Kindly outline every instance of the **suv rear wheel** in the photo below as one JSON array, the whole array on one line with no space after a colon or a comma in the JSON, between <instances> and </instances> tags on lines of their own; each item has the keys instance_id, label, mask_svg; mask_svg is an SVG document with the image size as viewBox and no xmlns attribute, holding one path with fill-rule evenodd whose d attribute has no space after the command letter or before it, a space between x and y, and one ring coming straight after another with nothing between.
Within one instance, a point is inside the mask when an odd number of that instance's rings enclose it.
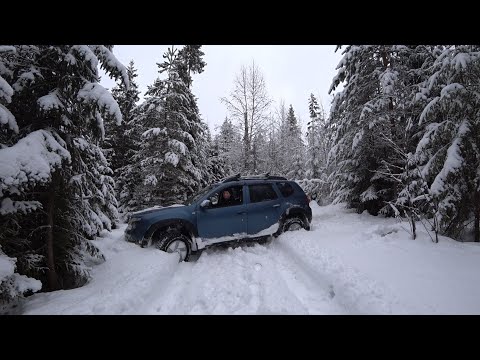
<instances>
[{"instance_id":1,"label":"suv rear wheel","mask_svg":"<svg viewBox=\"0 0 480 360\"><path fill-rule=\"evenodd\" d=\"M191 254L190 239L186 236L176 231L171 232L163 232L158 236L158 240L155 241L154 246L159 249L168 253L178 253L180 259L179 262L188 261Z\"/></svg>"}]
</instances>

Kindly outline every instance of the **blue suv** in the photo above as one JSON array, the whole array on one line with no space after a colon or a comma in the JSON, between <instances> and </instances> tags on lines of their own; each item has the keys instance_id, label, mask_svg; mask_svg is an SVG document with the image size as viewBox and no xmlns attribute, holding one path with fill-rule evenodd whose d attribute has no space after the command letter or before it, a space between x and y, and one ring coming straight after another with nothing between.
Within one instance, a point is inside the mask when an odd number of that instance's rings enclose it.
<instances>
[{"instance_id":1,"label":"blue suv","mask_svg":"<svg viewBox=\"0 0 480 360\"><path fill-rule=\"evenodd\" d=\"M147 209L134 213L130 216L125 235L126 241L135 242L143 247L152 245L168 253L177 252L181 261L187 261L192 253L217 244L222 244L250 239L256 241L280 234L285 231L297 230L302 228L309 230L312 217L309 198L298 184L283 177L269 175L242 177L238 174L204 188L182 204Z\"/></svg>"}]
</instances>

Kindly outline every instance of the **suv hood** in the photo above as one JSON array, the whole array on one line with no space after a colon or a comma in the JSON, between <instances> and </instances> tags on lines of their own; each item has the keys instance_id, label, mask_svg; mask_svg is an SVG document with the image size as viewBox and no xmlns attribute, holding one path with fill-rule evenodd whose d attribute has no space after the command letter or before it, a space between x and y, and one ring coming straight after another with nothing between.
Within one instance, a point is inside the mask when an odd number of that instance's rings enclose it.
<instances>
[{"instance_id":1,"label":"suv hood","mask_svg":"<svg viewBox=\"0 0 480 360\"><path fill-rule=\"evenodd\" d=\"M181 204L173 204L173 205L162 207L164 206L156 206L149 208L144 209L136 212L131 213L131 217L142 216L147 215L152 213L156 213L175 208L181 207L185 207L185 205Z\"/></svg>"}]
</instances>

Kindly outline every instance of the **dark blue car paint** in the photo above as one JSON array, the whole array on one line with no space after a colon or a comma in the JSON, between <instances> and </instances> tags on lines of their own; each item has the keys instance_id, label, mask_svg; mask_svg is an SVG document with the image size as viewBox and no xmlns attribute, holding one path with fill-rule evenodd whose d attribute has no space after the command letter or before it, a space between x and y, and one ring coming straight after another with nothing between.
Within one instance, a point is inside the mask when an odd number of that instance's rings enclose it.
<instances>
[{"instance_id":1,"label":"dark blue car paint","mask_svg":"<svg viewBox=\"0 0 480 360\"><path fill-rule=\"evenodd\" d=\"M156 230L174 226L192 239L192 250L195 251L203 247L201 243L198 249L196 241L204 242L210 239L225 237L235 237L240 239L249 235L255 235L277 223L281 224L288 216L298 216L304 218L308 229L312 216L306 195L298 184L292 181L264 180L245 180L218 184L191 205L175 205L167 207L161 207L133 213L130 218L131 221L137 219L125 232L126 240L146 245ZM223 189L236 185L243 185L243 204L234 206L215 208L208 207L204 208L200 206L202 202ZM277 195L277 199L255 203L250 203L250 197L248 185L261 184L272 184L274 190ZM283 196L275 184L279 182L288 182L295 190L293 194L287 197ZM281 229L277 230L274 225L273 233L279 234Z\"/></svg>"}]
</instances>

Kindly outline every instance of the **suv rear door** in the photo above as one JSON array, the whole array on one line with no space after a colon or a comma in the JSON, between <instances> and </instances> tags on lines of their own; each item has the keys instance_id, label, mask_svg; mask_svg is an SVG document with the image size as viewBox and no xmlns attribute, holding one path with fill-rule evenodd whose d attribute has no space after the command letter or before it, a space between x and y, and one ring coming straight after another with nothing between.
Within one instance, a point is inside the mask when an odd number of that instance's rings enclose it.
<instances>
[{"instance_id":1,"label":"suv rear door","mask_svg":"<svg viewBox=\"0 0 480 360\"><path fill-rule=\"evenodd\" d=\"M278 223L280 215L280 207L282 199L274 188L272 183L266 182L259 183L247 184L247 189L246 193L247 199L247 203L246 207L248 220L247 221L247 232L249 235L253 235L257 234L259 236L272 234L277 231L277 227L270 229L269 228Z\"/></svg>"}]
</instances>

